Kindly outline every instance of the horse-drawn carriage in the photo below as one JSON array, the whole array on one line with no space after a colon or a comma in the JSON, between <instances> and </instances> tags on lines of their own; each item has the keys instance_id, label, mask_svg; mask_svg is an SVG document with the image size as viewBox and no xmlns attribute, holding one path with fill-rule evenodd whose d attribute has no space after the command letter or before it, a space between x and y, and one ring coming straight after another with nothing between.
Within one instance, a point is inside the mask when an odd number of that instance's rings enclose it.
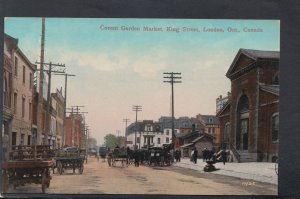
<instances>
[{"instance_id":1,"label":"horse-drawn carriage","mask_svg":"<svg viewBox=\"0 0 300 199\"><path fill-rule=\"evenodd\" d=\"M32 145L26 146L12 146L12 150L9 155L9 161L3 162L2 165L3 173L2 171L3 187L3 191L8 192L11 184L15 190L19 186L31 183L41 184L42 192L45 193L45 189L50 186L50 181L52 178L50 174L50 170L53 166L53 162L51 159L53 156L53 150L51 150L49 145Z\"/></svg>"},{"instance_id":2,"label":"horse-drawn carriage","mask_svg":"<svg viewBox=\"0 0 300 199\"><path fill-rule=\"evenodd\" d=\"M170 152L170 149L166 147L150 147L148 150L147 154L147 158L149 166L153 166L151 165L158 166L170 166L172 161L172 156Z\"/></svg>"},{"instance_id":3,"label":"horse-drawn carriage","mask_svg":"<svg viewBox=\"0 0 300 199\"><path fill-rule=\"evenodd\" d=\"M53 158L55 161L57 170L60 175L66 170L68 169L72 169L74 174L75 172L75 170L78 169L78 171L81 175L83 172L83 168L84 168L83 164L85 159L86 159L86 152L85 150L81 150L75 147L67 147L57 151L54 158Z\"/></svg>"},{"instance_id":4,"label":"horse-drawn carriage","mask_svg":"<svg viewBox=\"0 0 300 199\"><path fill-rule=\"evenodd\" d=\"M121 164L123 167L128 165L128 155L127 148L123 147L121 148L117 147L112 150L113 151L109 154L110 158L108 161L111 161L107 163L112 166L116 166L117 162L121 162Z\"/></svg>"}]
</instances>

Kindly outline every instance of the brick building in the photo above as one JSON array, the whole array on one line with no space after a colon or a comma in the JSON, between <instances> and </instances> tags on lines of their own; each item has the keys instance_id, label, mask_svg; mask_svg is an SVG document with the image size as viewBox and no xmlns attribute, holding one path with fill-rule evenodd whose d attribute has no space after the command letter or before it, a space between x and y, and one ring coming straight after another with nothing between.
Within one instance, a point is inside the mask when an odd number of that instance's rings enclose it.
<instances>
[{"instance_id":1,"label":"brick building","mask_svg":"<svg viewBox=\"0 0 300 199\"><path fill-rule=\"evenodd\" d=\"M62 89L58 90L57 88L56 91L56 92L51 94L52 100L52 107L51 109L56 111L52 111L54 114L54 112L57 113L53 116L55 116L55 124L52 123L52 133L54 130L53 126L55 126L55 135L56 141L55 139L56 148L59 148L63 146L63 137L62 139L64 128L63 130L64 120L64 98L62 94Z\"/></svg>"},{"instance_id":2,"label":"brick building","mask_svg":"<svg viewBox=\"0 0 300 199\"><path fill-rule=\"evenodd\" d=\"M83 142L82 144L82 140L85 140L81 137L85 136L84 132L83 123L83 118L81 114L73 114L71 113L67 118L66 116L65 125L65 145L68 146L74 146L82 148L84 144Z\"/></svg>"},{"instance_id":3,"label":"brick building","mask_svg":"<svg viewBox=\"0 0 300 199\"><path fill-rule=\"evenodd\" d=\"M216 150L220 148L221 143L221 139L220 128L219 118L214 115L204 115L198 114L196 117L199 122L203 125L204 129L204 133L205 133L212 136L213 140L213 148L214 146Z\"/></svg>"},{"instance_id":4,"label":"brick building","mask_svg":"<svg viewBox=\"0 0 300 199\"><path fill-rule=\"evenodd\" d=\"M278 129L279 115L278 111L279 97L279 52L275 51L264 51L244 49L240 49L234 59L226 75L231 81L231 95L229 100L217 114L219 118L220 122L221 137L223 145L231 149L236 159L240 161L271 161L273 157L277 155L278 139Z\"/></svg>"}]
</instances>

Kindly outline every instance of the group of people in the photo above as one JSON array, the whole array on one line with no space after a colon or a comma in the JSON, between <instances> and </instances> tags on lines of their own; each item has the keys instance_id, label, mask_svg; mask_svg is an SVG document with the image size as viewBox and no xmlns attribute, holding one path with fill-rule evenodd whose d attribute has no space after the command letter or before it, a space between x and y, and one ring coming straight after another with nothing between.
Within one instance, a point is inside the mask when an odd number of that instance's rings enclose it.
<instances>
[{"instance_id":1,"label":"group of people","mask_svg":"<svg viewBox=\"0 0 300 199\"><path fill-rule=\"evenodd\" d=\"M206 148L204 148L204 150L202 152L203 158L203 162L207 161L218 162L223 162L224 166L226 161L227 163L227 160L228 152L224 150L220 150L217 154L216 152L214 148L213 148L210 150ZM196 164L197 164L198 152L197 148L195 147L194 147L191 152L190 157L190 161Z\"/></svg>"},{"instance_id":2,"label":"group of people","mask_svg":"<svg viewBox=\"0 0 300 199\"><path fill-rule=\"evenodd\" d=\"M151 165L151 163L153 163L159 165L168 161L169 159L168 153L165 151L161 151L160 153L157 152L152 151L132 150L127 147L127 164L129 164L129 161L132 160L134 161L134 164L137 168L140 164L144 164L144 161ZM220 150L217 154L214 148L210 150L206 148L205 147L202 151L203 158L203 162L207 161L218 162L223 162L224 166L227 159L227 152L224 150ZM190 157L190 161L194 163L195 164L197 164L198 152L197 148L195 147L194 147L191 152ZM177 149L173 152L174 161L178 162L182 161L181 160L181 151ZM112 152L110 151L107 155L108 162L109 166L111 166L112 156ZM165 153L161 154L163 152Z\"/></svg>"}]
</instances>

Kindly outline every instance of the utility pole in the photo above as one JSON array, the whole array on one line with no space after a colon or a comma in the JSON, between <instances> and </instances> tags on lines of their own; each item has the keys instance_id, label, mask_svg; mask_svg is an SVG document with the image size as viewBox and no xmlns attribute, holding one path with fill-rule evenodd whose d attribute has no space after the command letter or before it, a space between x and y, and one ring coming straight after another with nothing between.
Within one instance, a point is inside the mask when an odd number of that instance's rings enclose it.
<instances>
[{"instance_id":1,"label":"utility pole","mask_svg":"<svg viewBox=\"0 0 300 199\"><path fill-rule=\"evenodd\" d=\"M52 62L48 63L36 62L36 64L47 65L48 65L48 70L42 70L41 69L42 74L44 71L46 71L48 75L48 83L47 100L47 114L46 125L46 130L44 139L45 137L43 144L46 145L51 144L49 143L48 142L48 134L50 134L51 126L50 127L51 119L51 112L50 114L51 106L51 74L54 73L64 73L64 71L54 70L53 71L54 67L65 67L65 65L61 64L53 64Z\"/></svg>"},{"instance_id":2,"label":"utility pole","mask_svg":"<svg viewBox=\"0 0 300 199\"><path fill-rule=\"evenodd\" d=\"M142 111L142 106L138 105L133 105L132 110L136 112L136 117L135 126L134 130L135 128L135 143L134 148L136 149L137 134L137 115L138 111ZM139 148L140 148L141 138L140 136L139 144ZM141 131L140 134L141 136Z\"/></svg>"},{"instance_id":3,"label":"utility pole","mask_svg":"<svg viewBox=\"0 0 300 199\"><path fill-rule=\"evenodd\" d=\"M176 147L175 146L175 140L174 123L174 83L181 83L181 81L176 81L177 79L181 79L181 76L178 76L182 74L181 73L167 72L166 72L162 74L167 75L169 76L164 76L165 79L168 79L168 81L163 81L166 83L171 83L171 88L172 100L171 105L172 103L172 148Z\"/></svg>"},{"instance_id":4,"label":"utility pole","mask_svg":"<svg viewBox=\"0 0 300 199\"><path fill-rule=\"evenodd\" d=\"M66 116L67 98L67 77L70 76L74 76L76 75L68 74L64 73L66 74L54 74L57 75L64 75L65 77L65 89L64 104L64 114L63 125L62 140L62 144L64 147L65 143L65 124Z\"/></svg>"},{"instance_id":5,"label":"utility pole","mask_svg":"<svg viewBox=\"0 0 300 199\"><path fill-rule=\"evenodd\" d=\"M45 19L43 16L42 21L42 30L41 41L40 64L39 83L39 94L38 98L37 115L37 131L35 145L40 143L42 141L42 120L41 120L43 105L43 81L44 77L43 70L44 54L45 40Z\"/></svg>"},{"instance_id":6,"label":"utility pole","mask_svg":"<svg viewBox=\"0 0 300 199\"><path fill-rule=\"evenodd\" d=\"M127 146L127 123L131 121L127 118L125 118L124 120L123 118L123 123L124 121L126 126L125 131L125 146Z\"/></svg>"}]
</instances>

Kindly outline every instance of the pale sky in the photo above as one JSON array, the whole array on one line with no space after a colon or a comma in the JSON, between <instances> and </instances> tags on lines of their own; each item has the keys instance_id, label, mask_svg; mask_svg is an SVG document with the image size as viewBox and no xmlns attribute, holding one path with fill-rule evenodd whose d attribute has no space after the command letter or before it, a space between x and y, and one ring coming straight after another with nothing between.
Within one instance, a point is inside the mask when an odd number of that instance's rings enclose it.
<instances>
[{"instance_id":1,"label":"pale sky","mask_svg":"<svg viewBox=\"0 0 300 199\"><path fill-rule=\"evenodd\" d=\"M194 117L198 114L215 114L216 98L220 95L226 95L230 88L230 81L225 75L240 48L279 51L280 31L280 22L276 20L228 20L146 19L58 18L46 18L45 49L45 62L60 63L65 64L67 73L77 75L68 78L67 107L74 106L84 106L80 111L88 112L86 119L87 124L90 128L92 137L96 138L99 146L104 142L104 136L109 133L124 135L125 127L124 118L129 118L130 122L135 122L135 112L131 110L133 105L142 105L142 111L138 113L138 120L152 120L156 121L162 116L170 116L170 107L171 85L164 82L163 72L182 72L182 83L175 85L175 117L187 116ZM19 47L32 63L39 62L41 34L41 18L5 18L5 33L19 40ZM57 88L63 87L64 94L64 76L52 76L52 93ZM144 26L161 28L162 31L143 31ZM198 29L198 32L183 32L184 27ZM221 29L225 32L203 32L210 28ZM250 29L259 29L263 32L245 32L245 28ZM122 26L129 27L135 27L135 31L122 30ZM168 27L179 28L180 32L167 31ZM119 30L103 30L103 27L117 27ZM228 28L237 28L239 32L230 32Z\"/></svg>"}]
</instances>

